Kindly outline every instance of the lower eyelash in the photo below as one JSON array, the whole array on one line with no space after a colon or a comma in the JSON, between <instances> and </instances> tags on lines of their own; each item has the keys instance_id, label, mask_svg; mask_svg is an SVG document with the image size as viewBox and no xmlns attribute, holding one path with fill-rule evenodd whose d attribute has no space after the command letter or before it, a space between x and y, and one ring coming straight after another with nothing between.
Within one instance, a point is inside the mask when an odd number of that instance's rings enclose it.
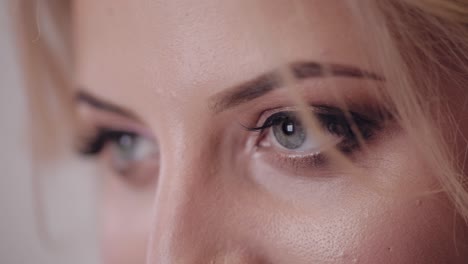
<instances>
[{"instance_id":1,"label":"lower eyelash","mask_svg":"<svg viewBox=\"0 0 468 264\"><path fill-rule=\"evenodd\" d=\"M274 155L273 160L274 164L276 164L282 168L293 168L296 172L302 169L321 168L326 167L329 162L329 160L326 154L322 152L317 152L319 153L315 153L307 155L294 156L283 154L278 154Z\"/></svg>"}]
</instances>

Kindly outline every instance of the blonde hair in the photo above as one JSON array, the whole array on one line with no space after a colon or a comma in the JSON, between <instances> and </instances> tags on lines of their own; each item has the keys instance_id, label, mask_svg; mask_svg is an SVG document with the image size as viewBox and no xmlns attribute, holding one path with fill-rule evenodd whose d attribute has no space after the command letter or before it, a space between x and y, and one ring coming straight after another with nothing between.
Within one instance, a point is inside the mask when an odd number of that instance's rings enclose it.
<instances>
[{"instance_id":1,"label":"blonde hair","mask_svg":"<svg viewBox=\"0 0 468 264\"><path fill-rule=\"evenodd\" d=\"M64 151L71 139L67 136L74 131L73 127L75 114L73 110L73 91L72 87L73 79L72 71L73 59L71 45L71 1L53 0L49 1L31 0L14 1L11 7L16 28L18 46L20 50L20 58L23 68L23 78L26 89L28 101L30 108L29 115L33 156L38 159L39 163L54 160L60 152Z\"/></svg>"},{"instance_id":2,"label":"blonde hair","mask_svg":"<svg viewBox=\"0 0 468 264\"><path fill-rule=\"evenodd\" d=\"M386 77L396 85L385 91L401 124L426 160L430 168L438 178L442 188L452 201L464 219L468 220L468 202L467 177L465 169L468 142L460 128L464 120L453 120L453 102L447 100L447 93L467 95L468 89L468 2L464 1L408 0L402 1L381 0L376 2L375 6L368 5L369 11L362 7L359 17L377 24L369 31L374 37L370 39L375 47L386 47L373 54L379 59L380 67Z\"/></svg>"},{"instance_id":3,"label":"blonde hair","mask_svg":"<svg viewBox=\"0 0 468 264\"><path fill-rule=\"evenodd\" d=\"M446 93L449 88L452 93L466 94L468 82L468 1L454 0L371 0L355 1L349 0L348 3L358 24L367 31L361 36L378 49L369 51L369 57L378 58L373 64L393 84L392 89L375 92L381 98L385 98L401 125L413 140L437 176L443 190L452 201L461 216L468 220L468 187L465 166L468 143L460 129L461 121L453 119L452 109ZM19 38L23 52L25 71L28 82L30 99L33 114L38 116L31 118L40 121L34 131L42 131L42 135L34 141L44 143L36 148L41 153L52 145L57 137L53 132L58 127L70 127L73 122L67 126L59 126L57 120L71 120L61 115L74 116L71 106L73 98L71 86L72 76L72 54L70 32L71 1L56 0L52 1L36 1L36 6L27 0L21 0L18 5L18 12ZM40 3L46 5L56 33L63 37L63 52L58 55L45 33L38 28L37 13ZM50 107L49 94L54 94L62 112ZM443 127L451 127L450 134L444 133Z\"/></svg>"}]
</instances>

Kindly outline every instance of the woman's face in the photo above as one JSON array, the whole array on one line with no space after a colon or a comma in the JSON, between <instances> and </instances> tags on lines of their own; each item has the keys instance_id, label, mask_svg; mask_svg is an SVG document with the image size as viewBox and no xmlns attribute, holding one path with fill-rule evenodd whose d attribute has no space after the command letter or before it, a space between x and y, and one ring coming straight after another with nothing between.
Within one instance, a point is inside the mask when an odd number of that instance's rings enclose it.
<instances>
[{"instance_id":1,"label":"woman's face","mask_svg":"<svg viewBox=\"0 0 468 264\"><path fill-rule=\"evenodd\" d=\"M372 62L366 54L367 44L342 1L223 0L169 1L74 0L74 20L77 79L80 89L78 104L85 128L94 128L85 151L102 161L102 209L100 213L102 252L105 263L145 263L148 254L149 263L468 263L466 230L459 230L454 210L443 195L427 195L437 187L437 182L403 130L378 110L379 102L366 87L389 88L381 74L371 67ZM304 99L317 121L318 133L307 132L299 119L292 87ZM341 109L345 102L352 114L346 117ZM328 69L329 75L323 77L323 69ZM349 159L347 164L340 155ZM366 147L359 147L364 140Z\"/></svg>"}]
</instances>

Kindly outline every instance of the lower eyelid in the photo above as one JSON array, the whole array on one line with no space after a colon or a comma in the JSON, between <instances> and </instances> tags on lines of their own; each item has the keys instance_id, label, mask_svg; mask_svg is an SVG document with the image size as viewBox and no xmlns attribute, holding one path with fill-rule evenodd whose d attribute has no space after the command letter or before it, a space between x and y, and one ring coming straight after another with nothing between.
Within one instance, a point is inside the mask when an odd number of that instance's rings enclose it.
<instances>
[{"instance_id":1,"label":"lower eyelid","mask_svg":"<svg viewBox=\"0 0 468 264\"><path fill-rule=\"evenodd\" d=\"M304 169L317 168L321 168L325 167L328 163L328 159L326 155L323 153L313 153L313 154L302 156L301 157L293 156L283 157L283 162L286 162L291 166L296 169Z\"/></svg>"},{"instance_id":2,"label":"lower eyelid","mask_svg":"<svg viewBox=\"0 0 468 264\"><path fill-rule=\"evenodd\" d=\"M281 168L289 168L304 169L323 168L328 164L329 160L327 156L324 151L308 153L304 152L303 154L293 153L287 153L291 151L280 151L275 147L270 146L259 150L261 155L270 162Z\"/></svg>"}]
</instances>

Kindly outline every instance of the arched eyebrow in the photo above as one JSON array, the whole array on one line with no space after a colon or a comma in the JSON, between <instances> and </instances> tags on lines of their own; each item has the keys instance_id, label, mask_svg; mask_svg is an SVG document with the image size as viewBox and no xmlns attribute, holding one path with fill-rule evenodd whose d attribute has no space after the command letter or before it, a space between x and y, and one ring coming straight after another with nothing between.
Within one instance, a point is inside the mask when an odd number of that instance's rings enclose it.
<instances>
[{"instance_id":1,"label":"arched eyebrow","mask_svg":"<svg viewBox=\"0 0 468 264\"><path fill-rule=\"evenodd\" d=\"M237 85L210 97L210 107L214 112L219 113L228 109L253 100L281 87L283 87L284 83L279 70L275 70L263 74L239 85ZM296 62L286 66L296 80L320 77L339 77L356 78L377 81L386 81L383 77L375 73L361 69L355 66L336 64L322 64L315 62Z\"/></svg>"},{"instance_id":2,"label":"arched eyebrow","mask_svg":"<svg viewBox=\"0 0 468 264\"><path fill-rule=\"evenodd\" d=\"M128 118L132 119L137 120L136 116L130 111L114 104L103 100L98 98L99 97L94 96L81 88L77 92L75 95L75 99L76 103L83 103L89 106L98 110L112 113Z\"/></svg>"}]
</instances>

